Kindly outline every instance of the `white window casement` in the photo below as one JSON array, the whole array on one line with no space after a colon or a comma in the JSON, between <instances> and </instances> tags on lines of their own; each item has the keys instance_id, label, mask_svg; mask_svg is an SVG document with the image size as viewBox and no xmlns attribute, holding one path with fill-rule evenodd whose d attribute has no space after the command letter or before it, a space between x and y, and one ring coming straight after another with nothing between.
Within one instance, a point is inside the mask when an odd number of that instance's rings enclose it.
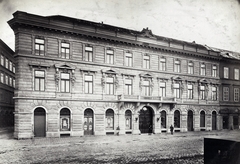
<instances>
[{"instance_id":1,"label":"white window casement","mask_svg":"<svg viewBox=\"0 0 240 164\"><path fill-rule=\"evenodd\" d=\"M188 99L193 99L193 84L189 84L187 85L188 89Z\"/></svg>"},{"instance_id":2,"label":"white window casement","mask_svg":"<svg viewBox=\"0 0 240 164\"><path fill-rule=\"evenodd\" d=\"M150 96L151 95L150 82L149 80L143 80L143 86L142 87L143 91L143 95L146 96Z\"/></svg>"},{"instance_id":3,"label":"white window casement","mask_svg":"<svg viewBox=\"0 0 240 164\"><path fill-rule=\"evenodd\" d=\"M229 87L223 87L223 101L229 101Z\"/></svg>"},{"instance_id":4,"label":"white window casement","mask_svg":"<svg viewBox=\"0 0 240 164\"><path fill-rule=\"evenodd\" d=\"M4 74L2 73L0 73L0 77L1 75L0 79L1 83L4 83Z\"/></svg>"},{"instance_id":5,"label":"white window casement","mask_svg":"<svg viewBox=\"0 0 240 164\"><path fill-rule=\"evenodd\" d=\"M217 100L217 87L216 86L212 86L212 100L215 101Z\"/></svg>"},{"instance_id":6,"label":"white window casement","mask_svg":"<svg viewBox=\"0 0 240 164\"><path fill-rule=\"evenodd\" d=\"M9 61L6 57L5 60L5 68L9 69Z\"/></svg>"},{"instance_id":7,"label":"white window casement","mask_svg":"<svg viewBox=\"0 0 240 164\"><path fill-rule=\"evenodd\" d=\"M181 68L181 62L179 60L175 60L174 63L174 72L180 73L181 71L180 66Z\"/></svg>"},{"instance_id":8,"label":"white window casement","mask_svg":"<svg viewBox=\"0 0 240 164\"><path fill-rule=\"evenodd\" d=\"M166 71L166 58L162 57L161 59L160 57L160 62L159 65L160 63L159 67L161 68L158 68L162 71Z\"/></svg>"},{"instance_id":9,"label":"white window casement","mask_svg":"<svg viewBox=\"0 0 240 164\"><path fill-rule=\"evenodd\" d=\"M13 73L15 73L15 64L13 64L13 68L12 69Z\"/></svg>"},{"instance_id":10,"label":"white window casement","mask_svg":"<svg viewBox=\"0 0 240 164\"><path fill-rule=\"evenodd\" d=\"M41 70L35 70L34 73L34 90L37 91L45 91L45 71Z\"/></svg>"},{"instance_id":11,"label":"white window casement","mask_svg":"<svg viewBox=\"0 0 240 164\"><path fill-rule=\"evenodd\" d=\"M5 84L8 85L9 85L9 79L8 75L5 75Z\"/></svg>"},{"instance_id":12,"label":"white window casement","mask_svg":"<svg viewBox=\"0 0 240 164\"><path fill-rule=\"evenodd\" d=\"M62 42L61 45L61 58L68 59L70 59L70 43Z\"/></svg>"},{"instance_id":13,"label":"white window casement","mask_svg":"<svg viewBox=\"0 0 240 164\"><path fill-rule=\"evenodd\" d=\"M228 79L229 77L229 68L227 67L222 68L224 69L224 73L223 71L224 75L224 78Z\"/></svg>"},{"instance_id":14,"label":"white window casement","mask_svg":"<svg viewBox=\"0 0 240 164\"><path fill-rule=\"evenodd\" d=\"M9 70L12 71L12 67L13 65L11 61L9 61Z\"/></svg>"},{"instance_id":15,"label":"white window casement","mask_svg":"<svg viewBox=\"0 0 240 164\"><path fill-rule=\"evenodd\" d=\"M205 85L200 85L200 98L201 100L205 100L205 93L206 89Z\"/></svg>"},{"instance_id":16,"label":"white window casement","mask_svg":"<svg viewBox=\"0 0 240 164\"><path fill-rule=\"evenodd\" d=\"M174 83L173 86L174 95L176 98L180 98L180 84L178 83Z\"/></svg>"},{"instance_id":17,"label":"white window casement","mask_svg":"<svg viewBox=\"0 0 240 164\"><path fill-rule=\"evenodd\" d=\"M239 80L239 69L235 68L234 71L234 78L235 80Z\"/></svg>"},{"instance_id":18,"label":"white window casement","mask_svg":"<svg viewBox=\"0 0 240 164\"><path fill-rule=\"evenodd\" d=\"M159 83L160 87L160 96L162 97L166 97L166 82L161 82Z\"/></svg>"},{"instance_id":19,"label":"white window casement","mask_svg":"<svg viewBox=\"0 0 240 164\"><path fill-rule=\"evenodd\" d=\"M15 79L13 79L13 86L15 89Z\"/></svg>"},{"instance_id":20,"label":"white window casement","mask_svg":"<svg viewBox=\"0 0 240 164\"><path fill-rule=\"evenodd\" d=\"M188 74L194 74L194 66L193 62L189 62L188 65Z\"/></svg>"},{"instance_id":21,"label":"white window casement","mask_svg":"<svg viewBox=\"0 0 240 164\"><path fill-rule=\"evenodd\" d=\"M87 73L84 77L84 92L90 94L94 93L93 92L93 75L87 75Z\"/></svg>"},{"instance_id":22,"label":"white window casement","mask_svg":"<svg viewBox=\"0 0 240 164\"><path fill-rule=\"evenodd\" d=\"M203 62L200 66L200 75L205 76L206 76L206 66Z\"/></svg>"},{"instance_id":23,"label":"white window casement","mask_svg":"<svg viewBox=\"0 0 240 164\"><path fill-rule=\"evenodd\" d=\"M35 39L35 55L44 56L45 50L45 40L44 39L36 38Z\"/></svg>"},{"instance_id":24,"label":"white window casement","mask_svg":"<svg viewBox=\"0 0 240 164\"><path fill-rule=\"evenodd\" d=\"M132 95L133 91L132 92L133 86L133 82L132 81L134 80L127 78L125 80L125 94L128 95Z\"/></svg>"},{"instance_id":25,"label":"white window casement","mask_svg":"<svg viewBox=\"0 0 240 164\"><path fill-rule=\"evenodd\" d=\"M110 95L114 95L114 77L106 77L106 94Z\"/></svg>"},{"instance_id":26,"label":"white window casement","mask_svg":"<svg viewBox=\"0 0 240 164\"><path fill-rule=\"evenodd\" d=\"M150 69L150 56L146 54L143 56L143 68L148 69Z\"/></svg>"},{"instance_id":27,"label":"white window casement","mask_svg":"<svg viewBox=\"0 0 240 164\"><path fill-rule=\"evenodd\" d=\"M217 67L218 66L214 65L212 67L212 77L217 77Z\"/></svg>"},{"instance_id":28,"label":"white window casement","mask_svg":"<svg viewBox=\"0 0 240 164\"><path fill-rule=\"evenodd\" d=\"M89 46L85 46L85 61L93 62L93 47Z\"/></svg>"},{"instance_id":29,"label":"white window casement","mask_svg":"<svg viewBox=\"0 0 240 164\"><path fill-rule=\"evenodd\" d=\"M9 77L9 84L12 88L12 77Z\"/></svg>"},{"instance_id":30,"label":"white window casement","mask_svg":"<svg viewBox=\"0 0 240 164\"><path fill-rule=\"evenodd\" d=\"M63 92L70 92L70 74L68 73L61 73L60 78L61 81L60 86L60 91Z\"/></svg>"},{"instance_id":31,"label":"white window casement","mask_svg":"<svg viewBox=\"0 0 240 164\"><path fill-rule=\"evenodd\" d=\"M1 65L4 66L4 57L5 56L1 55Z\"/></svg>"},{"instance_id":32,"label":"white window casement","mask_svg":"<svg viewBox=\"0 0 240 164\"><path fill-rule=\"evenodd\" d=\"M234 88L234 102L239 102L239 88Z\"/></svg>"},{"instance_id":33,"label":"white window casement","mask_svg":"<svg viewBox=\"0 0 240 164\"><path fill-rule=\"evenodd\" d=\"M134 66L133 65L133 54L128 52L126 52L125 55L125 66L130 67Z\"/></svg>"},{"instance_id":34,"label":"white window casement","mask_svg":"<svg viewBox=\"0 0 240 164\"><path fill-rule=\"evenodd\" d=\"M107 49L106 52L106 63L109 64L114 64L114 51L110 49Z\"/></svg>"}]
</instances>

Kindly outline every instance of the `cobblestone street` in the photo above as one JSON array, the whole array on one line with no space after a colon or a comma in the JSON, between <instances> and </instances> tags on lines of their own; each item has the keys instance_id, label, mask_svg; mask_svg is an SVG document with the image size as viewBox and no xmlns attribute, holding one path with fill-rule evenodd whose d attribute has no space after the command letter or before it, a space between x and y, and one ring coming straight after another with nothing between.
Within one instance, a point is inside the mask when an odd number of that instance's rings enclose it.
<instances>
[{"instance_id":1,"label":"cobblestone street","mask_svg":"<svg viewBox=\"0 0 240 164\"><path fill-rule=\"evenodd\" d=\"M181 164L186 163L203 163L203 144L204 137L214 137L235 138L240 137L240 131L220 131L216 132L199 132L177 133L173 135L168 134L146 135L142 135L100 136L69 137L59 138L39 138L23 140L14 140L11 133L0 133L0 143L1 147L0 152L0 163L76 163L170 163L177 163Z\"/></svg>"}]
</instances>

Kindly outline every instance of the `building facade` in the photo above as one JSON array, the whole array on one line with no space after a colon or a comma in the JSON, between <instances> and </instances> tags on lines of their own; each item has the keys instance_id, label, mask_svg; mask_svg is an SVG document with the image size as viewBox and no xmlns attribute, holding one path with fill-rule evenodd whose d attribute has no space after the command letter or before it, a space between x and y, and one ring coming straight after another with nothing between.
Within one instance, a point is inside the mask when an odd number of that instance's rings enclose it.
<instances>
[{"instance_id":1,"label":"building facade","mask_svg":"<svg viewBox=\"0 0 240 164\"><path fill-rule=\"evenodd\" d=\"M222 66L222 56L220 51L211 49L205 46L154 35L148 28L139 31L135 31L103 24L61 16L51 16L45 17L18 11L13 14L14 18L8 22L15 34L16 75L15 106L15 138L45 137L57 137L65 135L75 136L92 135L157 133L169 132L169 127L173 124L175 132L218 130L222 129L221 101L221 80L220 70Z\"/></svg>"},{"instance_id":2,"label":"building facade","mask_svg":"<svg viewBox=\"0 0 240 164\"><path fill-rule=\"evenodd\" d=\"M0 38L0 127L6 127L13 126L14 120L14 114L13 116L14 108L14 103L13 99L15 83L15 69L14 54L13 50L11 50Z\"/></svg>"}]
</instances>

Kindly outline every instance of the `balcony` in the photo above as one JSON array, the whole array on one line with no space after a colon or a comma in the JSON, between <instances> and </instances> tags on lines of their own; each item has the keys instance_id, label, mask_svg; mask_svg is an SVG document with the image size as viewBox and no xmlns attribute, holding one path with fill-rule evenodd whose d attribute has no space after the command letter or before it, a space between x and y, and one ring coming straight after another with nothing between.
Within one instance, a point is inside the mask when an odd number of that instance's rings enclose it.
<instances>
[{"instance_id":1,"label":"balcony","mask_svg":"<svg viewBox=\"0 0 240 164\"><path fill-rule=\"evenodd\" d=\"M132 95L118 95L118 97L119 101L130 102L142 102L157 103L176 103L176 98L172 97L168 97L154 96L148 96Z\"/></svg>"}]
</instances>

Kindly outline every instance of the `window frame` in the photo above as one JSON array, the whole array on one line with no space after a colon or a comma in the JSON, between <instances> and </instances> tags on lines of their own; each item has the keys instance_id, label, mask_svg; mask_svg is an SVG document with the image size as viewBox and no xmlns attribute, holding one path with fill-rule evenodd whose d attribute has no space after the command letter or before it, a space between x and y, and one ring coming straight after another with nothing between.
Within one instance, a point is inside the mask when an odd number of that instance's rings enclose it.
<instances>
[{"instance_id":1,"label":"window frame","mask_svg":"<svg viewBox=\"0 0 240 164\"><path fill-rule=\"evenodd\" d=\"M217 65L213 65L212 68L212 77L217 77ZM214 68L215 68L215 69L214 70Z\"/></svg>"},{"instance_id":2,"label":"window frame","mask_svg":"<svg viewBox=\"0 0 240 164\"><path fill-rule=\"evenodd\" d=\"M234 102L239 102L239 88L234 88Z\"/></svg>"},{"instance_id":3,"label":"window frame","mask_svg":"<svg viewBox=\"0 0 240 164\"><path fill-rule=\"evenodd\" d=\"M223 101L229 101L229 87L225 86L223 88Z\"/></svg>"},{"instance_id":4,"label":"window frame","mask_svg":"<svg viewBox=\"0 0 240 164\"><path fill-rule=\"evenodd\" d=\"M112 49L107 49L106 52L106 64L114 64L114 50Z\"/></svg>"},{"instance_id":5,"label":"window frame","mask_svg":"<svg viewBox=\"0 0 240 164\"><path fill-rule=\"evenodd\" d=\"M164 57L160 57L159 61L160 59L159 64L159 70L162 71L166 71L166 63L167 59Z\"/></svg>"},{"instance_id":6,"label":"window frame","mask_svg":"<svg viewBox=\"0 0 240 164\"><path fill-rule=\"evenodd\" d=\"M150 69L150 55L148 54L144 54L143 57L143 68L146 69Z\"/></svg>"},{"instance_id":7,"label":"window frame","mask_svg":"<svg viewBox=\"0 0 240 164\"><path fill-rule=\"evenodd\" d=\"M217 93L218 95L218 90L217 86L212 86L212 98L213 101L217 101L217 96L218 98ZM216 90L213 89L214 87ZM214 96L215 94L215 98Z\"/></svg>"},{"instance_id":8,"label":"window frame","mask_svg":"<svg viewBox=\"0 0 240 164\"><path fill-rule=\"evenodd\" d=\"M115 89L114 85L115 79L116 78L112 77L107 76L106 79L106 94L109 95L114 95L115 93ZM107 79L112 79L112 82L109 82L111 81Z\"/></svg>"},{"instance_id":9,"label":"window frame","mask_svg":"<svg viewBox=\"0 0 240 164\"><path fill-rule=\"evenodd\" d=\"M151 96L151 89L150 85L151 85L150 79L144 79L142 85L143 83L142 88L143 92L143 96ZM147 81L148 84L146 84Z\"/></svg>"},{"instance_id":10,"label":"window frame","mask_svg":"<svg viewBox=\"0 0 240 164\"><path fill-rule=\"evenodd\" d=\"M70 43L68 42L61 42L60 45L61 58L64 59L70 59Z\"/></svg>"},{"instance_id":11,"label":"window frame","mask_svg":"<svg viewBox=\"0 0 240 164\"><path fill-rule=\"evenodd\" d=\"M133 79L129 78L125 78L124 83L125 88L124 86L125 91L125 94L128 95L133 95ZM132 82L130 83L126 83L127 80L130 80Z\"/></svg>"},{"instance_id":12,"label":"window frame","mask_svg":"<svg viewBox=\"0 0 240 164\"><path fill-rule=\"evenodd\" d=\"M4 68L5 64L5 56L3 55L1 55L1 63L0 63Z\"/></svg>"},{"instance_id":13,"label":"window frame","mask_svg":"<svg viewBox=\"0 0 240 164\"><path fill-rule=\"evenodd\" d=\"M229 77L229 68L227 67L223 67L223 78L228 79Z\"/></svg>"},{"instance_id":14,"label":"window frame","mask_svg":"<svg viewBox=\"0 0 240 164\"><path fill-rule=\"evenodd\" d=\"M236 68L234 70L234 80L239 80L239 70L240 69Z\"/></svg>"},{"instance_id":15,"label":"window frame","mask_svg":"<svg viewBox=\"0 0 240 164\"><path fill-rule=\"evenodd\" d=\"M94 92L93 83L94 85L94 81L93 78L94 79L93 75L87 74L85 74L84 77L84 93L89 94L93 94ZM88 80L85 78L89 76L90 78L90 75L92 79L91 80ZM87 87L86 85L87 83Z\"/></svg>"},{"instance_id":16,"label":"window frame","mask_svg":"<svg viewBox=\"0 0 240 164\"><path fill-rule=\"evenodd\" d=\"M180 89L180 83L174 83L173 86L173 90L175 98L181 99L179 98L181 98ZM178 86L178 87L177 88L177 86Z\"/></svg>"},{"instance_id":17,"label":"window frame","mask_svg":"<svg viewBox=\"0 0 240 164\"><path fill-rule=\"evenodd\" d=\"M46 39L37 37L35 38L34 39L34 54L38 56L45 56L45 40ZM43 43L37 42L37 40L39 40L43 41ZM43 49L44 50L41 49L42 47Z\"/></svg>"},{"instance_id":18,"label":"window frame","mask_svg":"<svg viewBox=\"0 0 240 164\"><path fill-rule=\"evenodd\" d=\"M194 63L191 61L189 61L188 64L188 74L194 74Z\"/></svg>"},{"instance_id":19,"label":"window frame","mask_svg":"<svg viewBox=\"0 0 240 164\"><path fill-rule=\"evenodd\" d=\"M201 100L205 100L206 98L206 86L202 84L200 86L200 98Z\"/></svg>"},{"instance_id":20,"label":"window frame","mask_svg":"<svg viewBox=\"0 0 240 164\"><path fill-rule=\"evenodd\" d=\"M202 76L206 76L206 64L205 63L201 63L200 66L200 75Z\"/></svg>"},{"instance_id":21,"label":"window frame","mask_svg":"<svg viewBox=\"0 0 240 164\"><path fill-rule=\"evenodd\" d=\"M34 86L33 90L36 91L45 91L46 83L45 85L46 78L46 74L45 70L34 70ZM36 76L36 72L43 72L44 76L43 77L41 76ZM36 80L38 80L38 84L39 84L37 88L36 90L36 88L37 84L36 86ZM40 86L44 85L43 86L43 87ZM41 89L42 88L44 89Z\"/></svg>"},{"instance_id":22,"label":"window frame","mask_svg":"<svg viewBox=\"0 0 240 164\"><path fill-rule=\"evenodd\" d=\"M85 61L92 62L93 62L93 47L88 45L86 46L85 47ZM90 51L90 49L91 49L91 50Z\"/></svg>"},{"instance_id":23,"label":"window frame","mask_svg":"<svg viewBox=\"0 0 240 164\"><path fill-rule=\"evenodd\" d=\"M174 72L179 73L181 72L181 61L178 59L177 58L174 62Z\"/></svg>"},{"instance_id":24,"label":"window frame","mask_svg":"<svg viewBox=\"0 0 240 164\"><path fill-rule=\"evenodd\" d=\"M193 84L187 84L187 88L188 92L187 95L188 99L193 99ZM188 87L191 86L191 88Z\"/></svg>"},{"instance_id":25,"label":"window frame","mask_svg":"<svg viewBox=\"0 0 240 164\"><path fill-rule=\"evenodd\" d=\"M164 97L166 97L166 82L162 81L160 81L159 84L159 96ZM163 85L160 84L165 84Z\"/></svg>"},{"instance_id":26,"label":"window frame","mask_svg":"<svg viewBox=\"0 0 240 164\"><path fill-rule=\"evenodd\" d=\"M70 82L70 75L71 77L70 73L62 72L60 72L60 92L63 93L70 93L71 86L70 88L71 85ZM67 78L63 78L62 76L63 74L67 75L68 73L69 77L67 80ZM64 84L64 89L63 87ZM67 89L68 87L68 91Z\"/></svg>"}]
</instances>

